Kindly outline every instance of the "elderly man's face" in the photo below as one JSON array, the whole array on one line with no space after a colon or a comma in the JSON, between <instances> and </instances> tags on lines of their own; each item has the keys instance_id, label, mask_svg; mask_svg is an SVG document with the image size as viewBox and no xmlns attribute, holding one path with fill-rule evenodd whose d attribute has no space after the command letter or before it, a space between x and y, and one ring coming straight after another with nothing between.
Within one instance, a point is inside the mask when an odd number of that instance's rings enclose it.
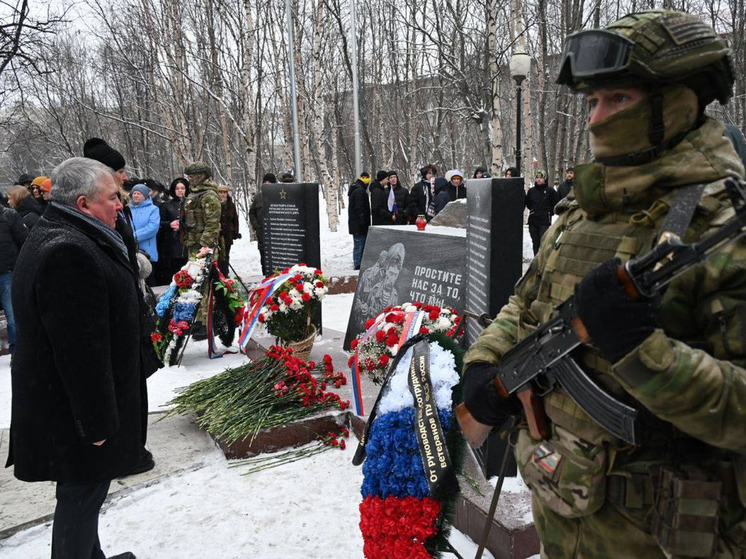
<instances>
[{"instance_id":1,"label":"elderly man's face","mask_svg":"<svg viewBox=\"0 0 746 559\"><path fill-rule=\"evenodd\" d=\"M119 189L112 175L107 175L99 181L99 188L91 199L84 196L79 197L76 204L79 210L101 221L111 228L115 228L117 217L117 213L122 210L123 206L119 198Z\"/></svg>"}]
</instances>

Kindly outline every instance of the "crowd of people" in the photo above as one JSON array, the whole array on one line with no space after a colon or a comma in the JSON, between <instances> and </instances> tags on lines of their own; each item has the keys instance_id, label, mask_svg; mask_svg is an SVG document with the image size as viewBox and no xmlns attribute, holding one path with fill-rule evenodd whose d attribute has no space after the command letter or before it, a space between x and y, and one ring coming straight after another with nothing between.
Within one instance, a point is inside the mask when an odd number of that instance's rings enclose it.
<instances>
[{"instance_id":1,"label":"crowd of people","mask_svg":"<svg viewBox=\"0 0 746 559\"><path fill-rule=\"evenodd\" d=\"M420 179L409 190L401 184L397 171L378 171L374 181L367 171L362 172L349 189L348 222L349 233L353 236L353 263L355 271L360 269L368 228L372 225L403 225L415 223L418 217L424 217L428 222L439 213L450 202L466 198L467 190L464 172L457 169L452 169L446 172L444 177L438 176L438 168L429 164L420 169ZM484 167L476 167L472 178L485 178L489 176Z\"/></svg>"},{"instance_id":2,"label":"crowd of people","mask_svg":"<svg viewBox=\"0 0 746 559\"><path fill-rule=\"evenodd\" d=\"M429 164L421 168L419 180L409 190L400 183L397 171L378 171L374 181L367 171L362 172L349 189L348 222L349 233L353 236L353 263L355 271L360 269L368 228L372 225L399 225L414 224L418 217L423 217L428 222L445 208L448 203L467 197L467 187L464 173L457 169L448 170L443 177L439 176L437 166ZM548 184L546 172L540 170L536 172L534 185L525 194L525 207L529 210L528 223L535 255L538 250L540 240L552 221L555 207L559 201L567 196L573 188L574 168L567 168L564 181L555 189ZM484 167L476 167L473 174L474 179L486 178L490 176ZM516 167L508 167L503 176L512 179L521 175Z\"/></svg>"}]
</instances>

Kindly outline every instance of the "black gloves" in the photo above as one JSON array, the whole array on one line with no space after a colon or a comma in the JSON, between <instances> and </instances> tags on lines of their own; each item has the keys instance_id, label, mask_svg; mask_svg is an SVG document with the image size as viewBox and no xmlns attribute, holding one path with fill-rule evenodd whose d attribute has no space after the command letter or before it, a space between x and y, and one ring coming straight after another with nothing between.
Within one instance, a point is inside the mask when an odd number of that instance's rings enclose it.
<instances>
[{"instance_id":1,"label":"black gloves","mask_svg":"<svg viewBox=\"0 0 746 559\"><path fill-rule=\"evenodd\" d=\"M512 415L520 413L520 406L514 398L504 399L498 393L493 383L497 370L495 366L485 362L477 362L468 366L463 377L463 387L464 403L467 409L477 421L486 425L501 426Z\"/></svg>"},{"instance_id":2,"label":"black gloves","mask_svg":"<svg viewBox=\"0 0 746 559\"><path fill-rule=\"evenodd\" d=\"M585 326L593 344L599 348L604 357L613 363L619 360L648 337L660 324L659 316L660 310L660 295L650 298L641 296L637 299L633 299L626 294L622 285L616 276L616 271L621 263L617 258L603 263L590 271L576 287L575 296L577 314Z\"/></svg>"}]
</instances>

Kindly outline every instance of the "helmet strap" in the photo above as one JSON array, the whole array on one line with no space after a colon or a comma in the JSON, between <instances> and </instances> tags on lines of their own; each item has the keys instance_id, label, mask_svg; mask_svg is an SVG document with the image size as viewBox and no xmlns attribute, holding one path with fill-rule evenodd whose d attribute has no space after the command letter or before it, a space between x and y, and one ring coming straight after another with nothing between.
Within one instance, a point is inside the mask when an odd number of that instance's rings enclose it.
<instances>
[{"instance_id":1,"label":"helmet strap","mask_svg":"<svg viewBox=\"0 0 746 559\"><path fill-rule=\"evenodd\" d=\"M665 126L663 116L664 95L660 89L656 88L650 92L649 96L651 107L651 111L649 135L650 144L654 147L661 147L665 134Z\"/></svg>"}]
</instances>

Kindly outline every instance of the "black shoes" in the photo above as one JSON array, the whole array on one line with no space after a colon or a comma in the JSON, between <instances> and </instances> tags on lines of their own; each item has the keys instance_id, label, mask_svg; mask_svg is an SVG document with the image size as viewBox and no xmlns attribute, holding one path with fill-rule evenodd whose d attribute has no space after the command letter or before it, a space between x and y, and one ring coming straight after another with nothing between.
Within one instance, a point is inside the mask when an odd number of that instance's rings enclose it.
<instances>
[{"instance_id":1,"label":"black shoes","mask_svg":"<svg viewBox=\"0 0 746 559\"><path fill-rule=\"evenodd\" d=\"M131 552L127 552L113 556L111 556L107 559L136 559L136 556Z\"/></svg>"},{"instance_id":2,"label":"black shoes","mask_svg":"<svg viewBox=\"0 0 746 559\"><path fill-rule=\"evenodd\" d=\"M138 463L134 466L132 470L125 475L134 475L146 472L154 468L155 464L152 453L147 450L143 448ZM120 556L126 559L128 557L126 554Z\"/></svg>"},{"instance_id":3,"label":"black shoes","mask_svg":"<svg viewBox=\"0 0 746 559\"><path fill-rule=\"evenodd\" d=\"M205 326L200 322L196 322L192 325L191 334L191 338L196 341L201 341L207 339L207 331Z\"/></svg>"},{"instance_id":4,"label":"black shoes","mask_svg":"<svg viewBox=\"0 0 746 559\"><path fill-rule=\"evenodd\" d=\"M360 266L354 266L354 268L352 269L356 270L360 270Z\"/></svg>"}]
</instances>

